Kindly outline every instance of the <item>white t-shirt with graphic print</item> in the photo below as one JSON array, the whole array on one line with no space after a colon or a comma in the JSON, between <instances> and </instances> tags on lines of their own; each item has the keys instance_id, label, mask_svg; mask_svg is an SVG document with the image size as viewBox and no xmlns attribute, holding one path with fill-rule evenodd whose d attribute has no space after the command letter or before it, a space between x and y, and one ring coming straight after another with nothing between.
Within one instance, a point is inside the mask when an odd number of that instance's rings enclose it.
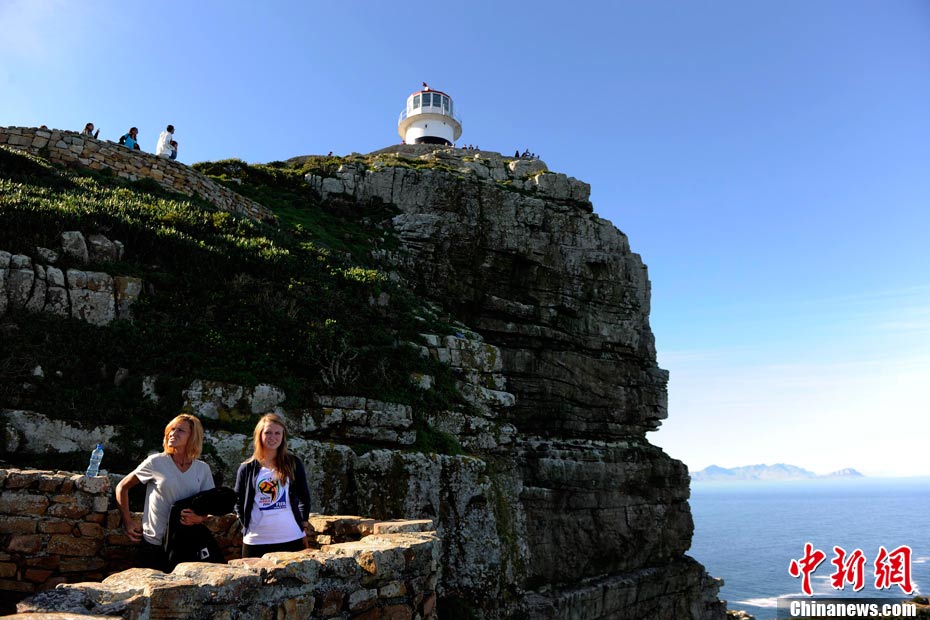
<instances>
[{"instance_id":1,"label":"white t-shirt with graphic print","mask_svg":"<svg viewBox=\"0 0 930 620\"><path fill-rule=\"evenodd\" d=\"M243 538L244 543L250 545L263 545L289 542L302 538L304 533L294 517L293 511L288 502L288 492L289 482L282 482L274 478L274 470L262 466L256 478L255 496L248 528Z\"/></svg>"}]
</instances>

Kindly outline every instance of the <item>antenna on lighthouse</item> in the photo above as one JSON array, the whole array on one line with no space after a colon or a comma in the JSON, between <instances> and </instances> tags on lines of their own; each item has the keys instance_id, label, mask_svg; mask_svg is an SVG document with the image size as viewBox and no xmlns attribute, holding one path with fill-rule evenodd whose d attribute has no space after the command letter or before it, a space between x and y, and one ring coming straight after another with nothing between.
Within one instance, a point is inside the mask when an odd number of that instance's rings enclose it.
<instances>
[{"instance_id":1,"label":"antenna on lighthouse","mask_svg":"<svg viewBox=\"0 0 930 620\"><path fill-rule=\"evenodd\" d=\"M429 144L452 145L462 134L462 124L454 113L452 98L446 93L432 89L423 81L422 89L408 96L405 109L401 112L398 123L398 133L406 144Z\"/></svg>"}]
</instances>

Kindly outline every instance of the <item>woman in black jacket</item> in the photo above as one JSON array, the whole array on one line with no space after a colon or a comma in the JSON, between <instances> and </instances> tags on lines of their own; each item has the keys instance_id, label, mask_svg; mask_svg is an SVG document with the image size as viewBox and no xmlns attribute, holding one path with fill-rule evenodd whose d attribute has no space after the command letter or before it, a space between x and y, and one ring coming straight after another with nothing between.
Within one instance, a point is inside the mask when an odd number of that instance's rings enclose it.
<instances>
[{"instance_id":1,"label":"woman in black jacket","mask_svg":"<svg viewBox=\"0 0 930 620\"><path fill-rule=\"evenodd\" d=\"M274 551L297 551L307 548L306 530L310 504L309 489L302 461L287 452L285 422L280 416L270 413L261 417L254 430L253 437L254 448L252 457L240 465L237 473L235 489L237 496L235 511L242 525L243 537L242 557L258 557Z\"/></svg>"}]
</instances>

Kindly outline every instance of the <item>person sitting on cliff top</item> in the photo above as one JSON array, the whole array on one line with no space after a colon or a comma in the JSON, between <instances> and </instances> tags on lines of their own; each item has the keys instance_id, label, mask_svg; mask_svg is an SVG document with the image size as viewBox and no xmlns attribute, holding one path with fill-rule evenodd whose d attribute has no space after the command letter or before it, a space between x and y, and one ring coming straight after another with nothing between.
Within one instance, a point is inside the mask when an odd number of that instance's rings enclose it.
<instances>
[{"instance_id":1,"label":"person sitting on cliff top","mask_svg":"<svg viewBox=\"0 0 930 620\"><path fill-rule=\"evenodd\" d=\"M137 150L141 150L137 140L138 133L138 129L135 127L131 127L130 130L119 139L119 144L126 146L129 148Z\"/></svg>"},{"instance_id":2,"label":"person sitting on cliff top","mask_svg":"<svg viewBox=\"0 0 930 620\"><path fill-rule=\"evenodd\" d=\"M172 160L176 160L177 158L178 149L178 145L177 141L172 140L170 143L171 148L170 159Z\"/></svg>"},{"instance_id":3,"label":"person sitting on cliff top","mask_svg":"<svg viewBox=\"0 0 930 620\"><path fill-rule=\"evenodd\" d=\"M93 122L88 122L85 126L84 130L82 131L82 135L89 136L94 138L98 138L100 129L95 129Z\"/></svg>"},{"instance_id":4,"label":"person sitting on cliff top","mask_svg":"<svg viewBox=\"0 0 930 620\"><path fill-rule=\"evenodd\" d=\"M157 143L156 152L157 156L174 159L171 157L174 126L169 124L165 131L161 132Z\"/></svg>"}]
</instances>

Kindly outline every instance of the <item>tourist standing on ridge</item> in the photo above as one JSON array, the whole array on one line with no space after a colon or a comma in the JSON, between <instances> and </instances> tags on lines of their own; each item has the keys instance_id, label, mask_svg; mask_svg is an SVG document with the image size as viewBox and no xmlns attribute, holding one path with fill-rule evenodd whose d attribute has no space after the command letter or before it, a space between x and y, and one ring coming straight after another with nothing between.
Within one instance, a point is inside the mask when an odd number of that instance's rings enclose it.
<instances>
[{"instance_id":1,"label":"tourist standing on ridge","mask_svg":"<svg viewBox=\"0 0 930 620\"><path fill-rule=\"evenodd\" d=\"M125 532L132 541L141 542L138 553L137 567L165 571L169 568L167 555L163 542L173 503L215 487L210 467L198 458L202 451L204 432L199 419L189 414L181 414L171 420L165 428L162 445L164 452L148 456L135 470L120 481L116 488L115 494ZM129 508L129 489L141 483L146 486L144 507L141 525L133 520ZM181 511L181 525L199 525L206 519L189 508Z\"/></svg>"},{"instance_id":2,"label":"tourist standing on ridge","mask_svg":"<svg viewBox=\"0 0 930 620\"><path fill-rule=\"evenodd\" d=\"M275 413L267 413L259 420L253 432L253 456L241 464L237 472L235 488L237 496L235 511L242 525L243 536L242 557L258 557L274 551L299 551L308 547L306 533L310 506L310 495L304 466L298 458L288 453L286 442L287 434L284 420Z\"/></svg>"},{"instance_id":3,"label":"tourist standing on ridge","mask_svg":"<svg viewBox=\"0 0 930 620\"><path fill-rule=\"evenodd\" d=\"M158 141L156 149L156 155L162 157L171 158L172 147L171 145L173 138L174 126L169 124L165 131L161 132Z\"/></svg>"},{"instance_id":4,"label":"tourist standing on ridge","mask_svg":"<svg viewBox=\"0 0 930 620\"><path fill-rule=\"evenodd\" d=\"M119 144L127 146L129 148L137 150L141 150L137 140L138 138L138 130L136 127L132 127L130 130L119 139Z\"/></svg>"},{"instance_id":5,"label":"tourist standing on ridge","mask_svg":"<svg viewBox=\"0 0 930 620\"><path fill-rule=\"evenodd\" d=\"M82 130L82 135L89 136L94 138L98 138L99 134L99 129L95 130L94 125L91 121L85 125L83 132Z\"/></svg>"}]
</instances>

